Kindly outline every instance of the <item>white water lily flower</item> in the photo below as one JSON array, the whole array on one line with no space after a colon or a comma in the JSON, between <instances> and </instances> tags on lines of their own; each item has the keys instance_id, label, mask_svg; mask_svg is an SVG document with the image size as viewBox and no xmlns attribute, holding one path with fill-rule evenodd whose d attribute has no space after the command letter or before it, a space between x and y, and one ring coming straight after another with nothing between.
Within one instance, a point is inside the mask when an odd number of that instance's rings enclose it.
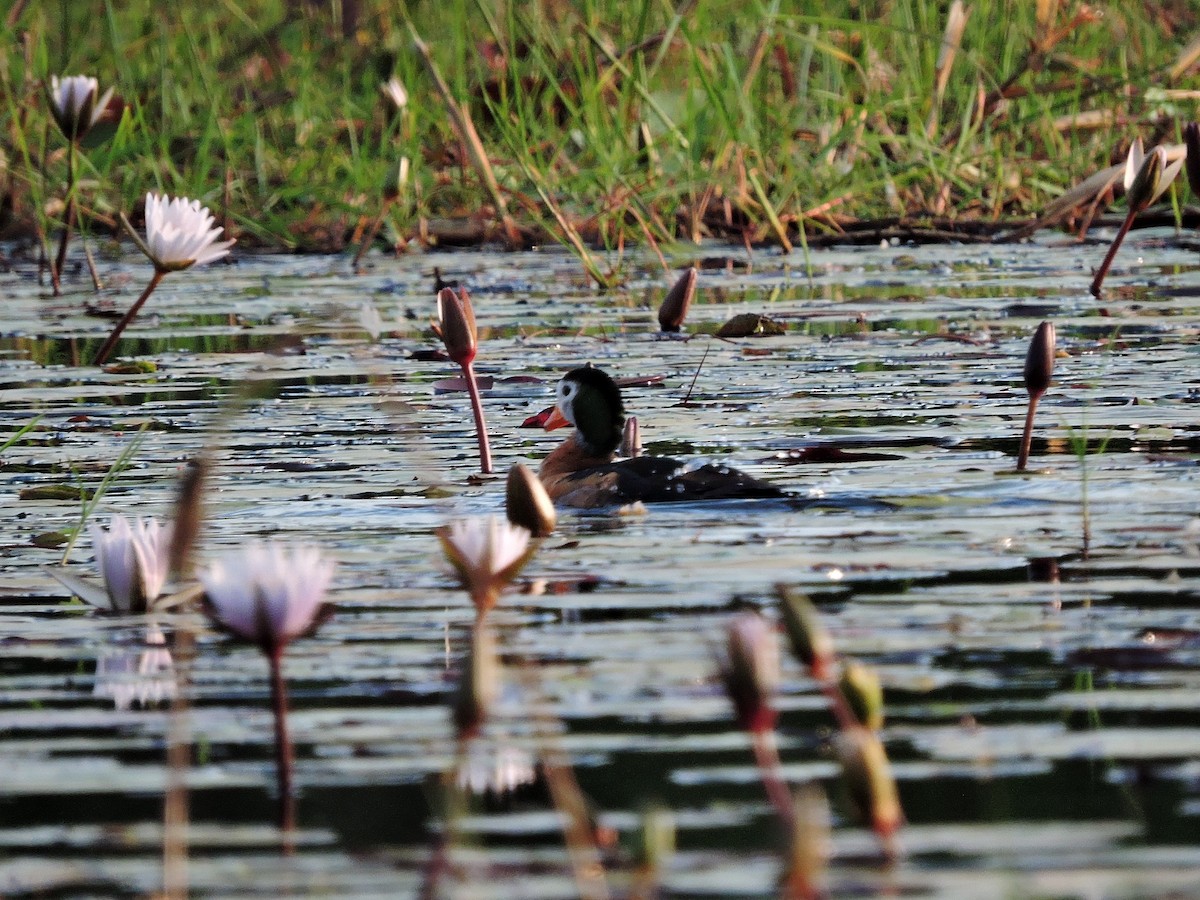
<instances>
[{"instance_id":1,"label":"white water lily flower","mask_svg":"<svg viewBox=\"0 0 1200 900\"><path fill-rule=\"evenodd\" d=\"M145 205L146 242L143 249L159 272L176 271L211 262L227 255L235 240L217 242L224 229L220 227L213 227L214 217L198 200L191 200L185 197L174 198L147 193Z\"/></svg>"},{"instance_id":2,"label":"white water lily flower","mask_svg":"<svg viewBox=\"0 0 1200 900\"><path fill-rule=\"evenodd\" d=\"M121 515L114 515L107 530L94 523L88 526L95 549L96 561L113 611L138 613L147 611L161 595L168 574L169 562L170 528L160 526L154 518L135 519L132 524Z\"/></svg>"},{"instance_id":3,"label":"white water lily flower","mask_svg":"<svg viewBox=\"0 0 1200 900\"><path fill-rule=\"evenodd\" d=\"M51 101L54 118L67 139L73 141L83 138L103 115L113 94L113 88L109 88L103 96L99 96L99 83L95 77L77 75L75 76L51 76Z\"/></svg>"},{"instance_id":4,"label":"white water lily flower","mask_svg":"<svg viewBox=\"0 0 1200 900\"><path fill-rule=\"evenodd\" d=\"M408 100L408 94L405 86L394 74L388 81L381 84L381 90L395 105L398 109L402 110L406 107Z\"/></svg>"},{"instance_id":5,"label":"white water lily flower","mask_svg":"<svg viewBox=\"0 0 1200 900\"><path fill-rule=\"evenodd\" d=\"M324 598L334 570L334 561L325 558L316 546L299 546L290 550L280 543L253 541L240 552L219 559L197 574L205 590L209 614L215 621L238 637L259 646L268 655L278 655L293 639L311 632L318 626L327 607Z\"/></svg>"},{"instance_id":6,"label":"white water lily flower","mask_svg":"<svg viewBox=\"0 0 1200 900\"><path fill-rule=\"evenodd\" d=\"M507 520L492 516L487 518L475 518L456 521L438 530L437 534L447 558L454 567L481 616L495 604L500 592L516 575L532 555L536 547L527 528L510 524Z\"/></svg>"}]
</instances>

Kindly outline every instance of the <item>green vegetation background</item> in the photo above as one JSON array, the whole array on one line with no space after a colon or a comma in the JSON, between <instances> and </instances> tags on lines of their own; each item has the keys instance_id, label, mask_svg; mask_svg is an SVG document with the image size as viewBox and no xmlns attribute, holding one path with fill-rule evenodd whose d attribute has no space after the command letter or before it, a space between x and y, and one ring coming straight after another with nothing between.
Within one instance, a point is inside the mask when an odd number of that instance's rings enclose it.
<instances>
[{"instance_id":1,"label":"green vegetation background","mask_svg":"<svg viewBox=\"0 0 1200 900\"><path fill-rule=\"evenodd\" d=\"M951 4L926 0L829 0L819 3L748 0L591 0L391 2L372 0L184 3L19 1L10 6L4 42L1 223L7 233L52 235L61 217L66 181L63 142L48 113L46 85L52 74L92 74L129 104L118 125L86 149L79 194L86 227L95 233L113 228L118 210L136 217L148 189L203 199L244 245L337 251L358 239L380 210L387 186L399 189L381 234L388 240L473 241L494 235L495 208L413 43L408 23L424 38L453 95L466 104L508 208L528 236L561 237L572 228L599 247L715 236L733 240L778 240L884 217L994 221L1032 215L1073 184L1119 158L1133 136L1177 142L1181 123L1193 117L1199 80L1190 42L1200 31L1200 12L1189 2L1082 4L1026 0L967 4L962 38L949 62L942 51ZM410 98L400 110L379 89L394 74ZM398 184L400 160L408 159L407 180Z\"/></svg>"}]
</instances>

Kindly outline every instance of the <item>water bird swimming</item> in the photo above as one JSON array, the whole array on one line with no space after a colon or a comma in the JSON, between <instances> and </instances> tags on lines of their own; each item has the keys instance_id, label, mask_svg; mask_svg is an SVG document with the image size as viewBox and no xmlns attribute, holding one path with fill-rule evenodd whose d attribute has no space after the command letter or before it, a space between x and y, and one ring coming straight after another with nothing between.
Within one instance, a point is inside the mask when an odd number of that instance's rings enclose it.
<instances>
[{"instance_id":1,"label":"water bird swimming","mask_svg":"<svg viewBox=\"0 0 1200 900\"><path fill-rule=\"evenodd\" d=\"M625 419L624 405L617 385L605 372L589 365L569 371L558 384L555 409L543 426L547 430L573 425L575 431L543 460L538 474L550 497L560 505L587 508L642 502L696 501L726 499L779 498L792 496L785 490L724 465L711 463L698 465L667 457L641 456L616 461L616 451L621 442Z\"/></svg>"}]
</instances>

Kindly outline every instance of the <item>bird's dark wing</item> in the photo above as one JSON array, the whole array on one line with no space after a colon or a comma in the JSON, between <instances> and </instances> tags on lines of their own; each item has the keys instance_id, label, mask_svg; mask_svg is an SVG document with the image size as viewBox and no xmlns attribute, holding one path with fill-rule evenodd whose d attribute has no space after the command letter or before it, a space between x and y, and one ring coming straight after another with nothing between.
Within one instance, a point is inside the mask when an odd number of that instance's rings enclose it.
<instances>
[{"instance_id":1,"label":"bird's dark wing","mask_svg":"<svg viewBox=\"0 0 1200 900\"><path fill-rule=\"evenodd\" d=\"M696 466L687 466L679 460L666 457L641 456L591 468L568 477L570 481L579 483L579 490L595 497L588 505L624 504L634 502L667 502L788 497L788 491L727 466L712 463Z\"/></svg>"}]
</instances>

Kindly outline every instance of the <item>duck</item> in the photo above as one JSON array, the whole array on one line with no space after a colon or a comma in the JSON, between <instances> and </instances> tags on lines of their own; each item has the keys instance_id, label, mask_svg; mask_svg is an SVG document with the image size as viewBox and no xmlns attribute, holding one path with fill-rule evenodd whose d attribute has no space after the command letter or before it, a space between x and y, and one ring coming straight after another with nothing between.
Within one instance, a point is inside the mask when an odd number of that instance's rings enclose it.
<instances>
[{"instance_id":1,"label":"duck","mask_svg":"<svg viewBox=\"0 0 1200 900\"><path fill-rule=\"evenodd\" d=\"M607 373L589 364L569 371L557 384L555 407L542 427L547 431L570 426L575 430L543 460L537 473L550 498L559 505L580 508L593 508L638 503L781 498L794 496L782 488L721 464L695 464L668 457L642 456L617 460L615 454L622 440L627 415L619 388Z\"/></svg>"}]
</instances>

